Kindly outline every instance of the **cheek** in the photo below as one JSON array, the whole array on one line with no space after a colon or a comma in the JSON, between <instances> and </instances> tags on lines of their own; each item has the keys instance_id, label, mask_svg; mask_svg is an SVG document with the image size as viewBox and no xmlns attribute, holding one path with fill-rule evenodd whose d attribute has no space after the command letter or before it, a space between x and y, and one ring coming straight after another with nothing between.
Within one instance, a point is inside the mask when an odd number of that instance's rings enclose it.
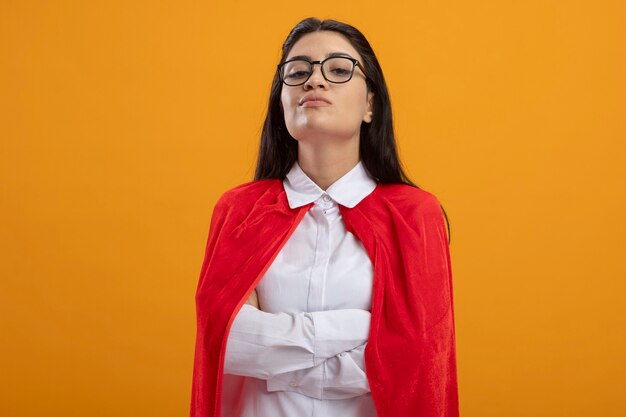
<instances>
[{"instance_id":1,"label":"cheek","mask_svg":"<svg viewBox=\"0 0 626 417\"><path fill-rule=\"evenodd\" d=\"M284 115L285 114L286 115L292 112L294 105L294 101L292 97L287 93L286 94L283 89L283 91L281 94L281 103Z\"/></svg>"},{"instance_id":2,"label":"cheek","mask_svg":"<svg viewBox=\"0 0 626 417\"><path fill-rule=\"evenodd\" d=\"M360 117L367 109L367 91L360 89L353 92L350 96L350 107L349 105L350 112Z\"/></svg>"}]
</instances>

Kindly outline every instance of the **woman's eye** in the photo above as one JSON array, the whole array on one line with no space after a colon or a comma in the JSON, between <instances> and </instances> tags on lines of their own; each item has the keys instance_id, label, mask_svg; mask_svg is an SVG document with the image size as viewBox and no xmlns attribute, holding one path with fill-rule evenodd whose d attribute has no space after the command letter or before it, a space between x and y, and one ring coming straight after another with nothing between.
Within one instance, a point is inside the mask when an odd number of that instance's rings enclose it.
<instances>
[{"instance_id":1,"label":"woman's eye","mask_svg":"<svg viewBox=\"0 0 626 417\"><path fill-rule=\"evenodd\" d=\"M345 75L350 73L350 70L339 68L338 69L334 69L331 71L338 75Z\"/></svg>"},{"instance_id":2,"label":"woman's eye","mask_svg":"<svg viewBox=\"0 0 626 417\"><path fill-rule=\"evenodd\" d=\"M287 75L287 77L291 79L298 78L303 78L308 76L309 72L307 71L296 71Z\"/></svg>"}]
</instances>

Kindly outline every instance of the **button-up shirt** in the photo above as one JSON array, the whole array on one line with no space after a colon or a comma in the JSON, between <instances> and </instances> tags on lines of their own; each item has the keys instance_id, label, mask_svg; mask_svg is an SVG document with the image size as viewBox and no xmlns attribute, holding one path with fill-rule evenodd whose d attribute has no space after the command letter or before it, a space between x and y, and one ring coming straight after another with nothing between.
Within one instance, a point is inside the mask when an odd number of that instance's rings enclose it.
<instances>
[{"instance_id":1,"label":"button-up shirt","mask_svg":"<svg viewBox=\"0 0 626 417\"><path fill-rule=\"evenodd\" d=\"M306 175L296 161L283 182L289 206L294 208L314 202L256 287L261 310L246 303L235 317L228 338L224 368L222 415L226 417L376 417L375 410L366 375L364 353L369 331L373 276L373 266L361 242L345 228L338 205L352 208L373 191L377 184L360 161L354 167L324 191Z\"/></svg>"}]
</instances>

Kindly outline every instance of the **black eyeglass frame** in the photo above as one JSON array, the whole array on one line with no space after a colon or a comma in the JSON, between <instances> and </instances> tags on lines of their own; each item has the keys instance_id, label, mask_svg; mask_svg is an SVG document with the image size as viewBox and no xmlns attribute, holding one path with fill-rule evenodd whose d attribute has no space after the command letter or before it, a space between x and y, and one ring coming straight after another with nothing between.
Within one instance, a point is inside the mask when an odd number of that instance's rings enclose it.
<instances>
[{"instance_id":1,"label":"black eyeglass frame","mask_svg":"<svg viewBox=\"0 0 626 417\"><path fill-rule=\"evenodd\" d=\"M357 59L347 56L331 56L319 61L310 61L306 59L301 58L297 58L289 60L277 65L277 69L280 80L287 86L298 86L302 85L306 83L313 73L313 65L318 64L320 65L321 72L325 80L331 83L335 84L339 84L349 82L352 78L354 74L355 69L358 65L367 81L367 76L364 68L362 64ZM335 58L342 58L350 60L353 64L352 70L350 76L347 80L343 81L332 81L327 78L324 72L323 67L324 62L330 59L334 59ZM309 75L303 82L296 84L288 84L283 77L282 68L288 63L292 62L295 61L304 61L309 63L311 67L311 71Z\"/></svg>"}]
</instances>

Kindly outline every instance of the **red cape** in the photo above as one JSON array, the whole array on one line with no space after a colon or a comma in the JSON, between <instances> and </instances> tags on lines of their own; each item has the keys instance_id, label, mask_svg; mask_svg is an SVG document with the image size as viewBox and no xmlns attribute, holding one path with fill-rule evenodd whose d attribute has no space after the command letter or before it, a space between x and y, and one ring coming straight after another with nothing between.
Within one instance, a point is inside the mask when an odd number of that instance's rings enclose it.
<instances>
[{"instance_id":1,"label":"red cape","mask_svg":"<svg viewBox=\"0 0 626 417\"><path fill-rule=\"evenodd\" d=\"M454 417L459 416L451 268L449 250L442 210L436 197L424 190L403 184L378 184L374 190L353 208L339 206L346 229L361 240L374 266L374 277L370 332L365 352L366 373L378 417ZM236 315L313 203L290 209L281 179L265 179L240 185L224 193L215 205L196 294L197 328L192 387L191 417L221 417L221 406L224 358L229 331Z\"/></svg>"}]
</instances>

